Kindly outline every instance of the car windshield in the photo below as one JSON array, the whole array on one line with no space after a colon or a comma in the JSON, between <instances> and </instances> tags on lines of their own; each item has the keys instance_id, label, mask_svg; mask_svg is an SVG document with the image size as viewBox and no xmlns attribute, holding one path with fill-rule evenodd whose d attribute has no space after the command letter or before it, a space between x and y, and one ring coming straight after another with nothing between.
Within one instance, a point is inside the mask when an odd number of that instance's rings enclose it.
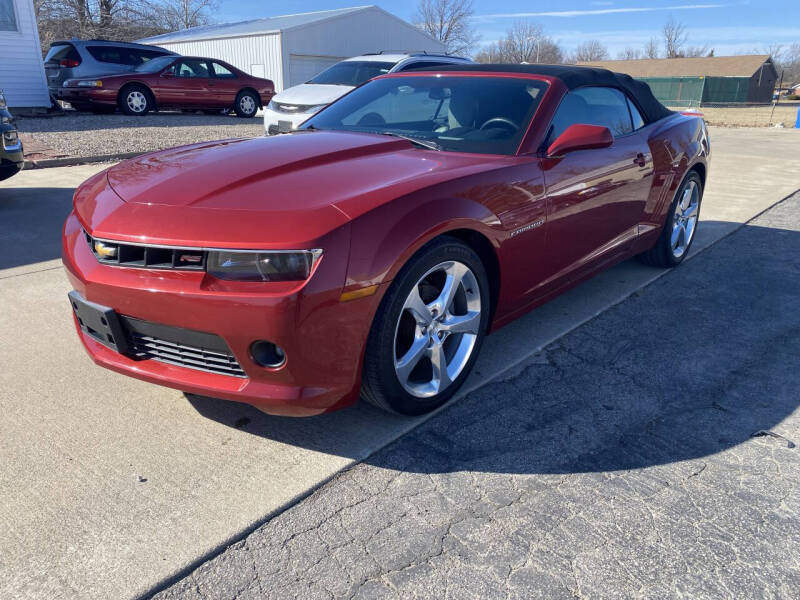
<instances>
[{"instance_id":1,"label":"car windshield","mask_svg":"<svg viewBox=\"0 0 800 600\"><path fill-rule=\"evenodd\" d=\"M352 86L357 86L377 76L388 73L396 63L390 62L368 61L343 61L332 66L314 77L307 83L320 84Z\"/></svg>"},{"instance_id":2,"label":"car windshield","mask_svg":"<svg viewBox=\"0 0 800 600\"><path fill-rule=\"evenodd\" d=\"M437 76L390 77L371 81L338 100L303 124L300 129L340 130L402 136L442 150L464 152L511 155L515 153L522 139L547 87L547 82L532 79L485 76Z\"/></svg>"},{"instance_id":3,"label":"car windshield","mask_svg":"<svg viewBox=\"0 0 800 600\"><path fill-rule=\"evenodd\" d=\"M169 66L176 58L175 56L165 56L154 58L138 66L133 70L136 72L151 73L155 73Z\"/></svg>"}]
</instances>

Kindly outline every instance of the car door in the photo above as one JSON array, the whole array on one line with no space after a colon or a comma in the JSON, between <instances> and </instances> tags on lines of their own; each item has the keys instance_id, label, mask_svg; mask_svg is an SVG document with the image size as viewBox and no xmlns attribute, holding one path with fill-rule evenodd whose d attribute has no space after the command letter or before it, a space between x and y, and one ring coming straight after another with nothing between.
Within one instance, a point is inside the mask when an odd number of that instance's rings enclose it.
<instances>
[{"instance_id":1,"label":"car door","mask_svg":"<svg viewBox=\"0 0 800 600\"><path fill-rule=\"evenodd\" d=\"M198 108L208 106L209 82L211 75L208 63L203 59L186 58L178 61L171 67L162 73L159 82L157 94L159 105L188 108Z\"/></svg>"},{"instance_id":2,"label":"car door","mask_svg":"<svg viewBox=\"0 0 800 600\"><path fill-rule=\"evenodd\" d=\"M210 98L214 101L213 107L225 108L232 106L234 103L238 92L241 87L241 83L236 73L229 67L217 61L210 61L213 77L210 81L209 86L211 90Z\"/></svg>"},{"instance_id":3,"label":"car door","mask_svg":"<svg viewBox=\"0 0 800 600\"><path fill-rule=\"evenodd\" d=\"M611 130L614 140L610 147L575 151L559 157L547 157L542 160L548 203L548 259L552 280L580 277L587 269L591 270L613 260L628 249L635 238L652 182L653 162L645 136L635 129L628 98L622 91L614 88L590 86L573 90L566 95L554 116L545 146L550 144L572 124L585 124L605 126Z\"/></svg>"}]
</instances>

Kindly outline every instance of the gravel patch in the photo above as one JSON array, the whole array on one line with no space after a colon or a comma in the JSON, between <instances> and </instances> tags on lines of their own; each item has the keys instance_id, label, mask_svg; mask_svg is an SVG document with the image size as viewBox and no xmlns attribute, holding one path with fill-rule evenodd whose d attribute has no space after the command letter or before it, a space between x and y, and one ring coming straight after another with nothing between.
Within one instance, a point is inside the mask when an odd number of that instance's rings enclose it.
<instances>
[{"instance_id":1,"label":"gravel patch","mask_svg":"<svg viewBox=\"0 0 800 600\"><path fill-rule=\"evenodd\" d=\"M47 154L56 157L83 157L123 153L151 151L210 140L260 136L264 134L263 121L260 115L250 119L241 119L234 116L193 114L187 113L159 113L138 117L116 114L108 115L78 114L69 112L64 116L45 118L17 118L20 132L29 136L40 146L48 148Z\"/></svg>"}]
</instances>

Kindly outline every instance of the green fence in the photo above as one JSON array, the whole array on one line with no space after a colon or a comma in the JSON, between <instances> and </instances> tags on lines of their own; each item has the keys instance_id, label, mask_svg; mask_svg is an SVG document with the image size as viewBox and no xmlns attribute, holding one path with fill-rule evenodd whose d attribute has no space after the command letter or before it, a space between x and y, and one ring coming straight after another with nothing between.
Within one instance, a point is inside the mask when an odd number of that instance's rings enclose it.
<instances>
[{"instance_id":1,"label":"green fence","mask_svg":"<svg viewBox=\"0 0 800 600\"><path fill-rule=\"evenodd\" d=\"M658 100L667 106L699 106L705 103L746 103L748 98L749 78L741 77L644 77L640 79L648 84Z\"/></svg>"},{"instance_id":2,"label":"green fence","mask_svg":"<svg viewBox=\"0 0 800 600\"><path fill-rule=\"evenodd\" d=\"M702 103L705 84L705 77L656 77L652 78L639 78L648 84L656 98L663 104L671 106L698 106Z\"/></svg>"}]
</instances>

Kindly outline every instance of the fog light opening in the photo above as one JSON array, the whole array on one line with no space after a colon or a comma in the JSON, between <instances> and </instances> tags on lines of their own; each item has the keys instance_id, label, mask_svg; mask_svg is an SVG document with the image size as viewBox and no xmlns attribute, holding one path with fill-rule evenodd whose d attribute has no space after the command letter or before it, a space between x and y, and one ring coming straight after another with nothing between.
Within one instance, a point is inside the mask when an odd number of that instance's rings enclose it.
<instances>
[{"instance_id":1,"label":"fog light opening","mask_svg":"<svg viewBox=\"0 0 800 600\"><path fill-rule=\"evenodd\" d=\"M286 359L285 353L282 348L271 342L263 340L260 340L252 343L250 350L253 360L260 366L271 368L276 368L280 367L285 363Z\"/></svg>"}]
</instances>

